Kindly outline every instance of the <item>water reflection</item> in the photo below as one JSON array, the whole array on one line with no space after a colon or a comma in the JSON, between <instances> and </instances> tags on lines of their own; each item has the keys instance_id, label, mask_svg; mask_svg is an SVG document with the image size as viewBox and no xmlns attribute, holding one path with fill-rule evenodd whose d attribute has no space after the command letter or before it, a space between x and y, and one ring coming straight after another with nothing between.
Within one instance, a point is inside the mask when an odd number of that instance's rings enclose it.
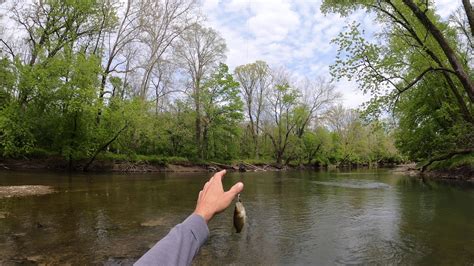
<instances>
[{"instance_id":1,"label":"water reflection","mask_svg":"<svg viewBox=\"0 0 474 266\"><path fill-rule=\"evenodd\" d=\"M414 178L392 175L387 170L349 172L300 172L228 174L224 180L226 188L239 180L246 184L242 197L249 217L248 224L241 234L235 234L232 225L232 208L217 216L210 224L211 236L194 262L195 265L219 264L393 264L472 264L474 260L474 192L472 187L450 183L424 182ZM208 175L185 174L173 175L80 175L40 174L2 172L0 176L0 185L52 185L58 193L48 195L0 199L0 264L29 262L57 264L66 263L80 264L99 263L111 264L115 263L130 264L168 232L170 228L184 219L193 210L197 194Z\"/></svg>"}]
</instances>

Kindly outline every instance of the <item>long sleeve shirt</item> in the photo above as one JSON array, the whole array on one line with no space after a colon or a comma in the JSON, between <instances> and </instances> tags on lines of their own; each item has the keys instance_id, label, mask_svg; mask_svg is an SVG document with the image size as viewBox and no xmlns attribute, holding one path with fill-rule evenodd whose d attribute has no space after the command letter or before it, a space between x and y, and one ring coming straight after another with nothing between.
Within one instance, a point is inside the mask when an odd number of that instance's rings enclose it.
<instances>
[{"instance_id":1,"label":"long sleeve shirt","mask_svg":"<svg viewBox=\"0 0 474 266\"><path fill-rule=\"evenodd\" d=\"M143 265L190 265L194 257L198 252L200 248L205 242L209 235L209 230L204 218L197 214L193 214L180 224L176 225L170 232L139 259L134 265L140 266Z\"/></svg>"}]
</instances>

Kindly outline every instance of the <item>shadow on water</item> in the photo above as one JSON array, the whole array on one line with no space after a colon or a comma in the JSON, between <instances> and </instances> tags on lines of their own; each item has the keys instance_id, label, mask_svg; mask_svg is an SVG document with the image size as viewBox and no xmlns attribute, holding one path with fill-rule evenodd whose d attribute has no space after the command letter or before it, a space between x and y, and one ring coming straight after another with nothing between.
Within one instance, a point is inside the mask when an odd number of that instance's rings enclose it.
<instances>
[{"instance_id":1,"label":"shadow on water","mask_svg":"<svg viewBox=\"0 0 474 266\"><path fill-rule=\"evenodd\" d=\"M214 218L210 225L211 236L194 261L194 265L227 264L397 264L474 264L474 189L472 185L428 181L392 174L382 169L332 172L283 172L229 173L223 180L227 188L239 180L246 184L242 197L249 219L242 233L236 234L232 226L233 206ZM8 198L0 198L0 264L32 263L65 264L131 264L193 210L197 194L210 174L138 174L128 175L106 174L75 174L0 172L0 185L39 185L52 186L56 192L49 195Z\"/></svg>"}]
</instances>

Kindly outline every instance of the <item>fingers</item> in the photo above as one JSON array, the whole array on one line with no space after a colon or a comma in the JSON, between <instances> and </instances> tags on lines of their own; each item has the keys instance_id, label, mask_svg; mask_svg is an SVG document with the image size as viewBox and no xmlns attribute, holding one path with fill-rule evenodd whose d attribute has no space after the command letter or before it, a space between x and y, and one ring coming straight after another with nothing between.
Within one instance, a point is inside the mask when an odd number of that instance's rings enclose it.
<instances>
[{"instance_id":1,"label":"fingers","mask_svg":"<svg viewBox=\"0 0 474 266\"><path fill-rule=\"evenodd\" d=\"M226 169L222 170L216 173L211 179L217 180L221 181L223 176L226 174L226 170L224 170Z\"/></svg>"},{"instance_id":2,"label":"fingers","mask_svg":"<svg viewBox=\"0 0 474 266\"><path fill-rule=\"evenodd\" d=\"M211 181L207 181L204 186L202 190L204 192L206 192L211 183Z\"/></svg>"},{"instance_id":3,"label":"fingers","mask_svg":"<svg viewBox=\"0 0 474 266\"><path fill-rule=\"evenodd\" d=\"M225 196L226 200L230 203L235 197L235 196L243 191L244 185L242 182L239 182L234 185L226 192L225 191Z\"/></svg>"}]
</instances>

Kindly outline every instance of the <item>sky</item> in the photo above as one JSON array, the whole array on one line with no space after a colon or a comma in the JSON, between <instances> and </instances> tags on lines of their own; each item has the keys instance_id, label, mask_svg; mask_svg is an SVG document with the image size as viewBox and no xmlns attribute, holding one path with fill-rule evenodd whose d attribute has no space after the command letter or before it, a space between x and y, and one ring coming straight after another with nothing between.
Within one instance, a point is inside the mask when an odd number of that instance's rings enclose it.
<instances>
[{"instance_id":1,"label":"sky","mask_svg":"<svg viewBox=\"0 0 474 266\"><path fill-rule=\"evenodd\" d=\"M374 17L363 12L359 11L346 18L333 14L323 15L320 10L321 0L202 0L202 11L207 17L206 24L219 32L226 41L227 45L227 63L232 70L237 66L260 60L266 61L271 66L288 68L296 77L307 77L311 79L322 77L331 78L329 74L329 67L334 61L338 47L330 42L338 33L344 30L344 26L353 21L360 23L362 28L366 30L368 37L379 30L381 26L373 23ZM343 94L342 102L345 107L356 108L369 99L371 95L364 95L359 91L356 82L343 80L335 84L338 91ZM439 16L445 19L461 4L461 0L435 0L436 9Z\"/></svg>"}]
</instances>

